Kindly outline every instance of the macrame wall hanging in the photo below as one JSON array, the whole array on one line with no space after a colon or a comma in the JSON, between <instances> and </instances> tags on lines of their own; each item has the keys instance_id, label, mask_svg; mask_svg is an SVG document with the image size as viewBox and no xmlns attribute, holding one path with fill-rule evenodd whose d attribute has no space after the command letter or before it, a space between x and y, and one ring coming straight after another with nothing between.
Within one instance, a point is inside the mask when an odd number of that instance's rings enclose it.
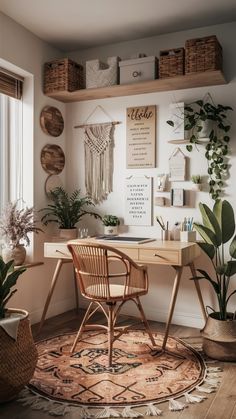
<instances>
[{"instance_id":1,"label":"macrame wall hanging","mask_svg":"<svg viewBox=\"0 0 236 419\"><path fill-rule=\"evenodd\" d=\"M114 121L102 106L98 105L87 118L84 124L73 127L76 128L84 128L84 142L85 164L85 185L87 194L89 195L96 204L100 203L107 198L108 194L113 191L113 159L114 137L114 125L121 123L118 121ZM110 122L90 124L86 123L99 107L111 121Z\"/></svg>"}]
</instances>

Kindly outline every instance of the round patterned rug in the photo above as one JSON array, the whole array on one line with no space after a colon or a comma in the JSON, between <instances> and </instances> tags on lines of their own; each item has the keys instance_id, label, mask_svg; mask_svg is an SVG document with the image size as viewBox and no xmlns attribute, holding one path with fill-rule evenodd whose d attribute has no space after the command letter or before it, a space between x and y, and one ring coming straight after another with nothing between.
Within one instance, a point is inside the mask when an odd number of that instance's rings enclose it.
<instances>
[{"instance_id":1,"label":"round patterned rug","mask_svg":"<svg viewBox=\"0 0 236 419\"><path fill-rule=\"evenodd\" d=\"M64 414L69 406L78 406L84 411L93 408L101 408L100 412L95 413L97 417L123 416L123 417L136 416L135 409L140 406L149 406L145 414L161 414L157 404L169 400L171 410L179 410L185 406L177 400L182 395L186 395L186 401L195 402L203 400L204 396L199 395L193 396L192 392L196 387L201 390L200 384L205 380L207 373L206 365L198 352L182 341L173 337L169 337L165 353L152 349L148 335L142 331L130 331L122 336L115 342L113 350L113 366L108 368L107 347L107 336L105 332L90 331L83 334L83 339L78 342L75 353L71 355L70 350L76 334L68 334L59 336L39 342L37 346L39 357L35 373L28 387L32 390L34 394L38 394L49 400L55 401L58 412ZM154 337L157 345L161 347L163 335L155 333Z\"/></svg>"}]
</instances>

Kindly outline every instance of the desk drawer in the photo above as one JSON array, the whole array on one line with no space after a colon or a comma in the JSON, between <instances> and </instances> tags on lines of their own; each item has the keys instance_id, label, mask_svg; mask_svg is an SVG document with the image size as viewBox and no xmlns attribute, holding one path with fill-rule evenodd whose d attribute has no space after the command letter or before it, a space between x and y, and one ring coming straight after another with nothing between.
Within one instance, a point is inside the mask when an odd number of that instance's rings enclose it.
<instances>
[{"instance_id":1,"label":"desk drawer","mask_svg":"<svg viewBox=\"0 0 236 419\"><path fill-rule=\"evenodd\" d=\"M151 249L140 249L139 252L139 261L142 261L148 263L152 263L169 264L178 265L179 263L179 253L176 251L171 251L173 250L167 251Z\"/></svg>"},{"instance_id":2,"label":"desk drawer","mask_svg":"<svg viewBox=\"0 0 236 419\"><path fill-rule=\"evenodd\" d=\"M55 258L60 259L58 258L66 259L70 259L72 258L70 253L68 249L66 244L64 243L59 244L59 243L53 244L55 243L45 243L44 248L44 256L46 257Z\"/></svg>"},{"instance_id":3,"label":"desk drawer","mask_svg":"<svg viewBox=\"0 0 236 419\"><path fill-rule=\"evenodd\" d=\"M119 247L121 248L116 247L116 249L122 252L127 255L131 258L136 261L138 260L138 249L128 248L123 248Z\"/></svg>"}]
</instances>

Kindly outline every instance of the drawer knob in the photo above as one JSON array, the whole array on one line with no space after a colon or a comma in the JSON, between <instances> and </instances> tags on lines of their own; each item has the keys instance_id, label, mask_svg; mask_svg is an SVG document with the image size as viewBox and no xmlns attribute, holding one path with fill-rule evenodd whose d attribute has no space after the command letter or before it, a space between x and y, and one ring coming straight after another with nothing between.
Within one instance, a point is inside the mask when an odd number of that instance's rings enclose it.
<instances>
[{"instance_id":1,"label":"drawer knob","mask_svg":"<svg viewBox=\"0 0 236 419\"><path fill-rule=\"evenodd\" d=\"M141 76L141 72L139 71L140 72L136 71L133 71L132 75L134 78L139 77Z\"/></svg>"},{"instance_id":2,"label":"drawer knob","mask_svg":"<svg viewBox=\"0 0 236 419\"><path fill-rule=\"evenodd\" d=\"M155 258L156 257L161 257L156 253L154 253Z\"/></svg>"},{"instance_id":3,"label":"drawer knob","mask_svg":"<svg viewBox=\"0 0 236 419\"><path fill-rule=\"evenodd\" d=\"M68 256L69 255L65 253L57 249L56 248L56 253L59 253L64 256Z\"/></svg>"}]
</instances>

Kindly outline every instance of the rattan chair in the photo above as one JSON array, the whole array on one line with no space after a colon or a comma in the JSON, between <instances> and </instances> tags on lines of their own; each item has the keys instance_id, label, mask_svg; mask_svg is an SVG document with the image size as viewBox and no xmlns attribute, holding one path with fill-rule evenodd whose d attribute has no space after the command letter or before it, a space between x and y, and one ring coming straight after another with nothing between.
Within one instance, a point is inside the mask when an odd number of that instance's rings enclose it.
<instances>
[{"instance_id":1,"label":"rattan chair","mask_svg":"<svg viewBox=\"0 0 236 419\"><path fill-rule=\"evenodd\" d=\"M114 341L134 325L120 326L116 326L118 316L122 307L126 302L131 300L136 304L140 314L141 319L150 338L152 346L156 345L143 310L139 297L148 293L148 280L147 271L145 266L138 265L129 257L122 252L109 246L98 244L92 244L81 241L74 244L67 244L72 256L76 274L82 295L91 301L83 319L71 350L73 354L77 343L82 334L85 329L105 329L108 334L108 365L112 367L112 349ZM107 326L103 324L87 324L88 320L95 314L98 309L102 310L107 320Z\"/></svg>"}]
</instances>

